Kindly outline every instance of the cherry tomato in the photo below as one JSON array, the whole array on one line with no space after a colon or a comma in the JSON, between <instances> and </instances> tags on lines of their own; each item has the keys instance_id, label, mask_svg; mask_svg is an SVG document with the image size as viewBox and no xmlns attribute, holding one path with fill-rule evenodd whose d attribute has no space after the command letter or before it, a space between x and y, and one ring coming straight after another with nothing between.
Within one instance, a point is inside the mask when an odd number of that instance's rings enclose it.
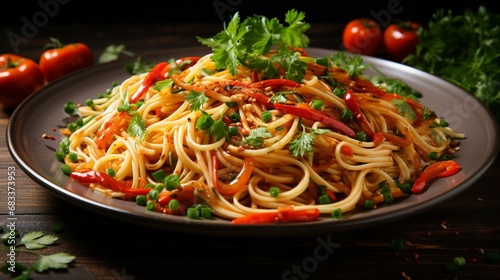
<instances>
[{"instance_id":1,"label":"cherry tomato","mask_svg":"<svg viewBox=\"0 0 500 280\"><path fill-rule=\"evenodd\" d=\"M12 54L2 54L0 57L0 101L3 105L4 110L8 111L12 111L27 97L42 87L45 83L43 75L41 70L37 63L30 59L20 56Z\"/></svg>"},{"instance_id":2,"label":"cherry tomato","mask_svg":"<svg viewBox=\"0 0 500 280\"><path fill-rule=\"evenodd\" d=\"M82 43L76 43L64 45L58 40L54 38L50 38L51 42L46 46L46 50L42 54L39 63L41 69L47 82L49 82L78 70L94 65L94 58L93 54L88 46Z\"/></svg>"},{"instance_id":3,"label":"cherry tomato","mask_svg":"<svg viewBox=\"0 0 500 280\"><path fill-rule=\"evenodd\" d=\"M418 30L421 26L417 23L408 21L406 22L398 23L394 23L389 25L384 32L384 46L386 54L388 58L394 61L400 62L407 56L415 52L416 46L419 42Z\"/></svg>"},{"instance_id":4,"label":"cherry tomato","mask_svg":"<svg viewBox=\"0 0 500 280\"><path fill-rule=\"evenodd\" d=\"M345 27L343 31L342 40L344 46L346 50L352 53L373 56L377 54L382 49L383 34L382 30L379 24L375 21L371 19L367 18L359 18L350 21Z\"/></svg>"}]
</instances>

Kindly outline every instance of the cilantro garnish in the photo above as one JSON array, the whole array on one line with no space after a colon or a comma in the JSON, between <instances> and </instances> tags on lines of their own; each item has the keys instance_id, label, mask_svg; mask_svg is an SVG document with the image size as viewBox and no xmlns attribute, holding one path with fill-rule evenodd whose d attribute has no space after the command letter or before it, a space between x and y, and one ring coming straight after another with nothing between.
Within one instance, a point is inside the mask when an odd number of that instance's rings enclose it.
<instances>
[{"instance_id":1,"label":"cilantro garnish","mask_svg":"<svg viewBox=\"0 0 500 280\"><path fill-rule=\"evenodd\" d=\"M269 19L264 16L256 15L249 17L242 22L238 13L234 14L228 25L224 24L224 30L210 38L197 37L198 41L204 45L211 47L213 51L212 59L218 69L228 69L232 75L237 75L237 66L243 65L252 67L260 71L270 78L278 76L277 66L271 62L275 62L286 70L286 78L300 82L305 72L305 62L297 62L299 58L296 52L290 50L291 47L303 48L307 47L309 43L309 39L304 33L311 25L304 22L305 14L292 9L287 12L285 16L285 21L286 25L282 23L276 18ZM264 61L262 56L268 53L272 49L278 51L278 56L269 61Z\"/></svg>"},{"instance_id":2,"label":"cilantro garnish","mask_svg":"<svg viewBox=\"0 0 500 280\"><path fill-rule=\"evenodd\" d=\"M268 138L273 136L272 135L267 128L263 126L250 130L248 136L244 138L244 142L248 145L256 148L261 147L264 143L264 138Z\"/></svg>"},{"instance_id":3,"label":"cilantro garnish","mask_svg":"<svg viewBox=\"0 0 500 280\"><path fill-rule=\"evenodd\" d=\"M155 83L154 89L160 91L165 89L170 88L173 86L173 82L172 79L167 79Z\"/></svg>"},{"instance_id":4,"label":"cilantro garnish","mask_svg":"<svg viewBox=\"0 0 500 280\"><path fill-rule=\"evenodd\" d=\"M330 55L331 62L338 67L343 69L347 71L349 77L353 78L354 77L363 75L367 65L363 63L363 59L360 54L355 55L344 51L338 51Z\"/></svg>"},{"instance_id":5,"label":"cilantro garnish","mask_svg":"<svg viewBox=\"0 0 500 280\"><path fill-rule=\"evenodd\" d=\"M224 124L223 119L222 116L219 120L215 121L215 122L209 129L209 134L214 135L217 141L223 138L229 139L229 130L225 123Z\"/></svg>"},{"instance_id":6,"label":"cilantro garnish","mask_svg":"<svg viewBox=\"0 0 500 280\"><path fill-rule=\"evenodd\" d=\"M196 92L194 91L189 91L191 92L185 95L185 96L188 103L190 103L190 112L202 110L204 105L208 100L208 97L203 93Z\"/></svg>"},{"instance_id":7,"label":"cilantro garnish","mask_svg":"<svg viewBox=\"0 0 500 280\"><path fill-rule=\"evenodd\" d=\"M13 266L7 262L0 268L0 271L5 274L9 274L11 278L20 279L29 279L32 272L35 271L40 273L52 269L66 269L68 266L76 257L67 253L56 253L48 255L45 255L36 251L47 247L54 244L58 240L57 236L38 231L36 232L30 232L25 234L20 241L14 244L5 245L5 247L0 247L1 250L9 252L13 250L17 253L27 253L39 256L39 260L28 266L16 262L15 266ZM10 233L7 233L2 236L2 240L7 239L10 241L9 236ZM23 246L27 249L18 249Z\"/></svg>"},{"instance_id":8,"label":"cilantro garnish","mask_svg":"<svg viewBox=\"0 0 500 280\"><path fill-rule=\"evenodd\" d=\"M391 101L398 111L403 117L406 117L411 120L414 121L416 117L416 115L414 111L410 105L406 102L405 98L401 99L395 99L391 100Z\"/></svg>"},{"instance_id":9,"label":"cilantro garnish","mask_svg":"<svg viewBox=\"0 0 500 280\"><path fill-rule=\"evenodd\" d=\"M313 145L316 134L317 135L323 134L329 131L325 129L317 129L309 128L310 132L306 132L303 125L303 130L298 137L294 138L290 143L289 150L291 155L297 157L301 157L305 155L311 156L313 151L314 146Z\"/></svg>"}]
</instances>

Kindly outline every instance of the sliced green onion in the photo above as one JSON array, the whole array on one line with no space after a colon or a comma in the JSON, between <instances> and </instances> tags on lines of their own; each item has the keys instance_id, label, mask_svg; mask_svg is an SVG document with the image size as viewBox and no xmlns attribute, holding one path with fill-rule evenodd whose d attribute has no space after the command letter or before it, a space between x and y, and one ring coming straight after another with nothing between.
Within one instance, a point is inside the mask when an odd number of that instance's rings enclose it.
<instances>
[{"instance_id":1,"label":"sliced green onion","mask_svg":"<svg viewBox=\"0 0 500 280\"><path fill-rule=\"evenodd\" d=\"M174 199L170 200L168 204L168 208L173 211L175 211L179 209L180 205L179 201L177 199Z\"/></svg>"},{"instance_id":2,"label":"sliced green onion","mask_svg":"<svg viewBox=\"0 0 500 280\"><path fill-rule=\"evenodd\" d=\"M159 192L155 189L151 189L148 194L148 198L149 200L154 201L158 200L159 194Z\"/></svg>"},{"instance_id":3,"label":"sliced green onion","mask_svg":"<svg viewBox=\"0 0 500 280\"><path fill-rule=\"evenodd\" d=\"M173 190L177 189L180 185L180 177L179 175L171 174L164 178L164 184L167 190Z\"/></svg>"},{"instance_id":4,"label":"sliced green onion","mask_svg":"<svg viewBox=\"0 0 500 280\"><path fill-rule=\"evenodd\" d=\"M226 102L225 105L230 108L234 108L237 107L238 103L237 105L237 102Z\"/></svg>"},{"instance_id":5,"label":"sliced green onion","mask_svg":"<svg viewBox=\"0 0 500 280\"><path fill-rule=\"evenodd\" d=\"M131 105L125 104L118 106L117 111L120 112L126 112L130 111L131 107L129 106Z\"/></svg>"},{"instance_id":6,"label":"sliced green onion","mask_svg":"<svg viewBox=\"0 0 500 280\"><path fill-rule=\"evenodd\" d=\"M161 193L165 187L164 186L164 185L159 183L155 185L154 188L157 192L158 190L158 193Z\"/></svg>"},{"instance_id":7,"label":"sliced green onion","mask_svg":"<svg viewBox=\"0 0 500 280\"><path fill-rule=\"evenodd\" d=\"M366 142L366 133L362 131L358 132L357 133L357 138L359 141Z\"/></svg>"},{"instance_id":8,"label":"sliced green onion","mask_svg":"<svg viewBox=\"0 0 500 280\"><path fill-rule=\"evenodd\" d=\"M209 115L207 113L203 113L197 120L196 124L196 128L199 130L206 130L210 128L215 122L213 118Z\"/></svg>"},{"instance_id":9,"label":"sliced green onion","mask_svg":"<svg viewBox=\"0 0 500 280\"><path fill-rule=\"evenodd\" d=\"M277 187L271 187L269 190L270 196L273 197L277 197L279 195L280 191L281 190Z\"/></svg>"},{"instance_id":10,"label":"sliced green onion","mask_svg":"<svg viewBox=\"0 0 500 280\"><path fill-rule=\"evenodd\" d=\"M330 197L326 194L319 196L319 198L318 199L320 204L327 204L331 203Z\"/></svg>"},{"instance_id":11,"label":"sliced green onion","mask_svg":"<svg viewBox=\"0 0 500 280\"><path fill-rule=\"evenodd\" d=\"M165 172L161 169L157 171L155 171L155 172L151 174L155 181L160 182L164 180L166 176Z\"/></svg>"},{"instance_id":12,"label":"sliced green onion","mask_svg":"<svg viewBox=\"0 0 500 280\"><path fill-rule=\"evenodd\" d=\"M332 218L339 219L342 217L342 210L339 208L338 208L332 211Z\"/></svg>"},{"instance_id":13,"label":"sliced green onion","mask_svg":"<svg viewBox=\"0 0 500 280\"><path fill-rule=\"evenodd\" d=\"M75 122L77 126L83 126L84 122L83 118L81 117L79 118L75 121Z\"/></svg>"},{"instance_id":14,"label":"sliced green onion","mask_svg":"<svg viewBox=\"0 0 500 280\"><path fill-rule=\"evenodd\" d=\"M230 135L235 136L233 135L238 135L239 131L238 127L234 126L229 126L228 129Z\"/></svg>"},{"instance_id":15,"label":"sliced green onion","mask_svg":"<svg viewBox=\"0 0 500 280\"><path fill-rule=\"evenodd\" d=\"M428 156L430 157L428 158L432 160L436 160L438 159L438 155L437 152L430 152Z\"/></svg>"},{"instance_id":16,"label":"sliced green onion","mask_svg":"<svg viewBox=\"0 0 500 280\"><path fill-rule=\"evenodd\" d=\"M271 111L264 111L263 113L262 111L261 118L262 120L267 123L268 122L272 119L272 115Z\"/></svg>"},{"instance_id":17,"label":"sliced green onion","mask_svg":"<svg viewBox=\"0 0 500 280\"><path fill-rule=\"evenodd\" d=\"M147 201L146 205L146 209L152 211L155 209L155 202L151 200Z\"/></svg>"},{"instance_id":18,"label":"sliced green onion","mask_svg":"<svg viewBox=\"0 0 500 280\"><path fill-rule=\"evenodd\" d=\"M199 209L192 207L191 207L187 209L187 217L190 219L198 219L200 214L200 213Z\"/></svg>"},{"instance_id":19,"label":"sliced green onion","mask_svg":"<svg viewBox=\"0 0 500 280\"><path fill-rule=\"evenodd\" d=\"M367 199L366 201L365 199L364 208L369 209L373 209L374 207L374 201L369 199Z\"/></svg>"},{"instance_id":20,"label":"sliced green onion","mask_svg":"<svg viewBox=\"0 0 500 280\"><path fill-rule=\"evenodd\" d=\"M136 204L142 206L146 206L147 202L147 196L145 195L137 195L136 198Z\"/></svg>"},{"instance_id":21,"label":"sliced green onion","mask_svg":"<svg viewBox=\"0 0 500 280\"><path fill-rule=\"evenodd\" d=\"M61 150L58 150L55 152L57 160L61 162L64 162L65 153Z\"/></svg>"},{"instance_id":22,"label":"sliced green onion","mask_svg":"<svg viewBox=\"0 0 500 280\"><path fill-rule=\"evenodd\" d=\"M381 194L384 196L384 202L387 204L392 204L394 199L391 193L389 192L385 192Z\"/></svg>"},{"instance_id":23,"label":"sliced green onion","mask_svg":"<svg viewBox=\"0 0 500 280\"><path fill-rule=\"evenodd\" d=\"M61 171L66 175L70 175L71 173L71 167L69 165L65 164L64 163L61 167Z\"/></svg>"},{"instance_id":24,"label":"sliced green onion","mask_svg":"<svg viewBox=\"0 0 500 280\"><path fill-rule=\"evenodd\" d=\"M411 192L411 185L409 181L407 180L406 179L403 183L399 183L399 181L398 180L394 181L396 182L397 187L401 189L405 194L410 194Z\"/></svg>"},{"instance_id":25,"label":"sliced green onion","mask_svg":"<svg viewBox=\"0 0 500 280\"><path fill-rule=\"evenodd\" d=\"M316 99L311 102L311 107L316 110L322 110L324 106L324 102L322 100Z\"/></svg>"},{"instance_id":26,"label":"sliced green onion","mask_svg":"<svg viewBox=\"0 0 500 280\"><path fill-rule=\"evenodd\" d=\"M466 263L466 261L464 257L456 257L453 259L453 263L454 263L458 266L460 267L465 265Z\"/></svg>"},{"instance_id":27,"label":"sliced green onion","mask_svg":"<svg viewBox=\"0 0 500 280\"><path fill-rule=\"evenodd\" d=\"M114 169L112 168L107 168L106 170L106 174L112 177L114 177L116 174Z\"/></svg>"},{"instance_id":28,"label":"sliced green onion","mask_svg":"<svg viewBox=\"0 0 500 280\"><path fill-rule=\"evenodd\" d=\"M341 112L340 119L341 117L341 120L345 121L350 120L353 114L353 113L350 109L346 108L343 108Z\"/></svg>"},{"instance_id":29,"label":"sliced green onion","mask_svg":"<svg viewBox=\"0 0 500 280\"><path fill-rule=\"evenodd\" d=\"M85 103L87 106L92 107L93 110L94 108L94 103L92 99L87 99Z\"/></svg>"},{"instance_id":30,"label":"sliced green onion","mask_svg":"<svg viewBox=\"0 0 500 280\"><path fill-rule=\"evenodd\" d=\"M209 207L202 207L200 210L201 213L201 217L204 219L211 219L212 211L211 213L211 208Z\"/></svg>"},{"instance_id":31,"label":"sliced green onion","mask_svg":"<svg viewBox=\"0 0 500 280\"><path fill-rule=\"evenodd\" d=\"M64 106L64 112L70 115L74 114L77 109L77 108L76 104L70 101L68 101Z\"/></svg>"},{"instance_id":32,"label":"sliced green onion","mask_svg":"<svg viewBox=\"0 0 500 280\"><path fill-rule=\"evenodd\" d=\"M235 112L230 114L229 113L229 117L230 119L233 123L238 122L241 120L241 117L239 113Z\"/></svg>"}]
</instances>

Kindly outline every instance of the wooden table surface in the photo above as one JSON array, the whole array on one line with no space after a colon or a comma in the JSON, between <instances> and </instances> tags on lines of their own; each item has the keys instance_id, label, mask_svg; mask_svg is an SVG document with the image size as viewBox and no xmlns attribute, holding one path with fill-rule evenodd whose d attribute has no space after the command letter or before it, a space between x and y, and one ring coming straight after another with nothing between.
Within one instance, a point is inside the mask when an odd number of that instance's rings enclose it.
<instances>
[{"instance_id":1,"label":"wooden table surface","mask_svg":"<svg viewBox=\"0 0 500 280\"><path fill-rule=\"evenodd\" d=\"M291 238L240 238L209 236L202 234L186 234L142 226L96 213L60 199L28 177L12 159L7 148L5 131L9 120L9 113L0 112L0 223L7 232L8 214L6 194L9 170L15 167L16 201L16 229L21 233L40 231L51 233L53 224L63 225L63 231L55 233L59 238L56 245L43 249L44 253L66 252L77 257L66 270L32 274L32 279L197 279L280 279L500 279L500 263L492 261L488 254L500 252L500 160L496 160L489 170L474 185L445 203L411 217L384 224L351 231ZM220 24L182 24L125 26L121 25L54 25L43 28L25 44L19 45L19 53L36 60L49 35L68 43L80 41L88 44L98 56L109 44L124 44L128 50L138 54L167 49L198 46L195 36L212 36L222 28ZM311 46L338 50L342 25L317 23L310 29ZM461 255L468 262L456 272L448 270L445 265ZM34 255L17 253L15 261L24 264L34 263ZM394 237L402 238L405 242L405 249L397 252L391 244ZM1 52L12 52L12 45L4 39L0 46ZM7 260L6 253L1 252L0 261ZM4 274L0 274L0 279L6 279ZM10 27L15 31L20 27Z\"/></svg>"}]
</instances>

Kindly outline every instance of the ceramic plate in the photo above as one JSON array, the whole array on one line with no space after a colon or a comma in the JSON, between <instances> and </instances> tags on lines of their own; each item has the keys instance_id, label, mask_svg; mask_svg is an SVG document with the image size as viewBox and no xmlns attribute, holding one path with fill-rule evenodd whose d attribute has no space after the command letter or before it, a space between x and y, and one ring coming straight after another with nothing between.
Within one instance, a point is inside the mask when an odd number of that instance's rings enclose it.
<instances>
[{"instance_id":1,"label":"ceramic plate","mask_svg":"<svg viewBox=\"0 0 500 280\"><path fill-rule=\"evenodd\" d=\"M422 103L447 120L452 128L467 135L467 139L462 141L461 148L456 159L463 169L456 175L438 180L423 194L415 195L391 205L368 211L362 210L344 214L343 219L323 218L315 222L294 224L248 225L233 225L229 221L220 219L206 220L196 220L152 212L134 203L106 197L72 181L60 171L61 163L57 161L54 153L59 147L59 141L44 139L43 134L53 135L60 139L58 128L67 126L67 116L62 110L67 101L82 102L103 92L115 82L120 83L129 76L125 69L126 59L94 66L65 77L50 84L28 98L14 111L7 129L8 148L14 160L31 178L60 198L92 211L140 225L160 228L180 232L234 236L281 236L314 235L364 228L408 217L426 210L452 198L474 184L492 164L499 151L499 127L491 113L476 99L472 95L440 78L404 65L372 57L364 57L364 62L373 65L389 77L398 77L423 94ZM157 62L185 56L204 55L210 50L202 47L170 50L143 55L144 61ZM321 57L332 54L333 50L311 48L307 50L310 56ZM366 75L376 74L367 70Z\"/></svg>"}]
</instances>

